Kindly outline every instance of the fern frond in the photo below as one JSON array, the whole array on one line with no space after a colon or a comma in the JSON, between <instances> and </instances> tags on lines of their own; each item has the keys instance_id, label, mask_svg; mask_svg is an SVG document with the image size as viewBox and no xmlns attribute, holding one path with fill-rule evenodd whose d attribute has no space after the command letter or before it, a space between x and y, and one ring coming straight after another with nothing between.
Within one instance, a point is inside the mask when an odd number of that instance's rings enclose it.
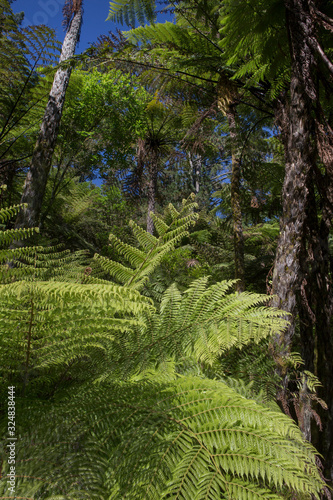
<instances>
[{"instance_id":1,"label":"fern frond","mask_svg":"<svg viewBox=\"0 0 333 500\"><path fill-rule=\"evenodd\" d=\"M146 253L136 248L121 241L121 240L111 233L109 236L109 240L112 244L115 249L122 255L123 255L128 262L135 267L138 267L146 258Z\"/></svg>"},{"instance_id":2,"label":"fern frond","mask_svg":"<svg viewBox=\"0 0 333 500\"><path fill-rule=\"evenodd\" d=\"M149 251L156 247L158 243L158 239L146 231L138 225L133 221L130 221L129 224L133 232L133 234L138 241L138 242L144 249Z\"/></svg>"},{"instance_id":3,"label":"fern frond","mask_svg":"<svg viewBox=\"0 0 333 500\"><path fill-rule=\"evenodd\" d=\"M128 25L135 25L137 19L142 26L146 20L150 22L154 22L156 18L155 9L154 10L155 5L149 0L120 0L116 2L110 2L109 13L107 20L115 21L119 22L123 24L124 22Z\"/></svg>"},{"instance_id":4,"label":"fern frond","mask_svg":"<svg viewBox=\"0 0 333 500\"><path fill-rule=\"evenodd\" d=\"M51 281L42 282L19 281L6 285L0 286L0 294L2 305L0 313L1 324L0 331L1 361L3 373L18 380L23 369L27 376L34 378L38 372L41 378L44 371L71 365L76 360L86 357L96 356L96 351L100 352L99 356L109 352L115 339L120 343L122 335L135 327L142 326L142 318L145 312L149 312L152 307L151 301L133 290L128 290L116 285L87 284Z\"/></svg>"},{"instance_id":5,"label":"fern frond","mask_svg":"<svg viewBox=\"0 0 333 500\"><path fill-rule=\"evenodd\" d=\"M28 238L29 238L34 234L39 232L38 228L19 228L17 229L9 229L1 232L0 235L0 246L9 245L14 241L21 240Z\"/></svg>"},{"instance_id":6,"label":"fern frond","mask_svg":"<svg viewBox=\"0 0 333 500\"><path fill-rule=\"evenodd\" d=\"M142 250L124 243L112 234L109 239L118 252L134 267L132 268L97 255L95 255L95 259L103 269L113 277L128 287L136 289L140 289L146 281L148 277L159 264L164 256L172 250L184 237L188 235L187 229L194 224L198 216L194 211L197 205L193 202L192 195L188 200L184 200L180 213L170 203L168 211L172 218L172 222L168 225L162 218L152 215L153 219L157 225L159 237L157 238L146 231L131 220L130 226L136 239Z\"/></svg>"},{"instance_id":7,"label":"fern frond","mask_svg":"<svg viewBox=\"0 0 333 500\"><path fill-rule=\"evenodd\" d=\"M90 499L111 498L115 499L152 500L165 498L202 500L207 499L280 499L292 492L319 499L324 485L317 470L315 449L303 440L302 434L292 420L278 411L273 411L243 397L221 382L185 376L166 384L141 382L133 383L104 383L94 386L87 386L69 396L55 408L45 410L40 404L25 415L25 420L31 421L29 434L20 436L21 471L24 478L17 486L17 494L23 496L34 494L34 498L48 498L66 491L66 497L85 498L86 493ZM34 425L38 417L39 425Z\"/></svg>"},{"instance_id":8,"label":"fern frond","mask_svg":"<svg viewBox=\"0 0 333 500\"><path fill-rule=\"evenodd\" d=\"M5 222L11 218L12 218L18 214L19 212L26 204L21 204L19 205L14 205L7 208L4 208L0 209L0 222L4 223Z\"/></svg>"},{"instance_id":9,"label":"fern frond","mask_svg":"<svg viewBox=\"0 0 333 500\"><path fill-rule=\"evenodd\" d=\"M208 276L193 281L189 288L182 294L174 283L164 292L158 311L143 320L145 325L129 333L123 343L117 347L118 353L118 367L125 376L145 370L162 363L167 359L181 360L184 356L193 357L199 362L207 366L214 366L225 352L234 347L239 349L249 344L257 344L263 340L283 331L287 324L280 311L262 305L269 299L264 295L247 293L241 294L228 292L235 282L227 280L208 287Z\"/></svg>"},{"instance_id":10,"label":"fern frond","mask_svg":"<svg viewBox=\"0 0 333 500\"><path fill-rule=\"evenodd\" d=\"M154 223L154 226L159 236L159 237L164 236L165 233L169 230L169 226L165 223L163 219L159 217L154 213L152 211L151 216L151 217Z\"/></svg>"}]
</instances>

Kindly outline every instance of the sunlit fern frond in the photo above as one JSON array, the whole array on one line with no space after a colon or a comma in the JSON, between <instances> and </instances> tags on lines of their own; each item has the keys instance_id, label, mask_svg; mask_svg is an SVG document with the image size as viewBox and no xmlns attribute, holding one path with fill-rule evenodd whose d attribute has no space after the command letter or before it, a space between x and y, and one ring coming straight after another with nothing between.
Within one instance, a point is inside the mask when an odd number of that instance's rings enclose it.
<instances>
[{"instance_id":1,"label":"sunlit fern frond","mask_svg":"<svg viewBox=\"0 0 333 500\"><path fill-rule=\"evenodd\" d=\"M209 286L207 276L193 281L186 291L180 292L174 283L164 293L155 313L146 315L139 328L134 328L123 340L114 342L115 362L113 368L124 377L141 372L164 362L168 359L181 360L184 356L193 357L205 366L213 366L229 350L234 347L241 348L251 343L255 344L283 331L287 324L278 310L263 305L268 300L268 296L251 293L229 293L235 281L225 281Z\"/></svg>"},{"instance_id":2,"label":"sunlit fern frond","mask_svg":"<svg viewBox=\"0 0 333 500\"><path fill-rule=\"evenodd\" d=\"M53 281L18 281L0 287L1 304L0 321L1 372L3 379L12 384L17 384L17 392L22 385L42 383L44 376L57 377L62 370L83 358L97 359L110 358L114 341L121 342L121 338L130 330L141 325L144 311L151 309L151 301L133 290L128 290L116 285L88 284ZM80 278L84 281L83 273Z\"/></svg>"},{"instance_id":3,"label":"sunlit fern frond","mask_svg":"<svg viewBox=\"0 0 333 500\"><path fill-rule=\"evenodd\" d=\"M175 247L184 237L188 235L188 228L194 224L198 216L194 211L196 207L193 195L187 201L185 199L179 212L171 203L168 208L169 216L171 220L167 222L162 218L154 214L152 216L158 235L157 237L153 236L131 220L130 224L131 228L138 243L141 248L139 249L123 242L111 233L109 239L118 252L133 266L129 267L121 263L112 261L99 255L95 255L95 259L104 270L109 274L127 287L138 289L142 288L147 278L158 265L166 254L172 251Z\"/></svg>"}]
</instances>

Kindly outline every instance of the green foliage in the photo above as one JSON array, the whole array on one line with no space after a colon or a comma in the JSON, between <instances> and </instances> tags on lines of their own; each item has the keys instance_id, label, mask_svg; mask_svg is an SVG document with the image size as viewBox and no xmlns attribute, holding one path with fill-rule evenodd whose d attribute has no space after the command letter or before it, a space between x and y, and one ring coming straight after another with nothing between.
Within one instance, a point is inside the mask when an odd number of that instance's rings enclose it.
<instances>
[{"instance_id":1,"label":"green foliage","mask_svg":"<svg viewBox=\"0 0 333 500\"><path fill-rule=\"evenodd\" d=\"M31 406L25 416L31 432L18 442L18 452L23 459L19 464L27 478L18 481L17 494L40 499L50 498L69 499L83 498L98 499L155 499L160 498L197 499L280 499L289 490L305 493L308 499L312 492L317 499L322 484L318 475L311 446L304 441L299 430L292 420L277 411L270 410L241 396L221 382L205 380L191 376L184 376L168 384L140 382L130 384L106 382L97 386L85 386L47 410Z\"/></svg>"},{"instance_id":2,"label":"green foliage","mask_svg":"<svg viewBox=\"0 0 333 500\"><path fill-rule=\"evenodd\" d=\"M154 4L149 0L122 0L115 2L110 2L110 4L108 20L116 21L122 23L124 22L128 25L135 25L135 22L138 18L140 24L144 24L145 20L154 21L156 16L155 17Z\"/></svg>"},{"instance_id":3,"label":"green foliage","mask_svg":"<svg viewBox=\"0 0 333 500\"><path fill-rule=\"evenodd\" d=\"M221 5L220 13L223 23L220 30L221 38L218 45L224 50L228 60L227 64L237 68L233 78L245 80L247 86L255 85L264 80L271 81L270 97L276 97L280 91L284 89L290 77L290 64L288 42L288 38L285 27L285 4L278 0L266 0L264 9L261 2L243 1L241 10L238 3L232 0L228 0Z\"/></svg>"},{"instance_id":4,"label":"green foliage","mask_svg":"<svg viewBox=\"0 0 333 500\"><path fill-rule=\"evenodd\" d=\"M1 165L0 174L3 178L1 182L12 177L11 172L17 167L16 161L25 159L30 153L35 141L35 136L39 126L39 121L43 115L50 84L50 79L46 76L46 66L55 64L59 49L59 45L55 38L54 31L46 26L33 26L21 28L18 23L7 0L1 0L0 5L1 52L0 59L0 103L2 112L0 118L0 159Z\"/></svg>"},{"instance_id":5,"label":"green foliage","mask_svg":"<svg viewBox=\"0 0 333 500\"><path fill-rule=\"evenodd\" d=\"M262 403L271 404L275 399L276 393L281 389L281 380L276 372L276 365L274 359L270 354L271 340L268 338L260 341L256 344L250 343L240 348L236 346L232 348L223 356L219 359L219 366L214 366L215 370L219 372L227 384L229 380L237 380L238 384L241 382L246 385L246 390L242 394L248 397L253 398Z\"/></svg>"},{"instance_id":6,"label":"green foliage","mask_svg":"<svg viewBox=\"0 0 333 500\"><path fill-rule=\"evenodd\" d=\"M59 186L59 190L56 188L57 176L52 172L45 199L45 210L43 216L43 225L49 236L55 239L62 241L68 247L76 249L81 248L87 249L92 253L94 253L98 244L98 239L96 233L109 230L106 226L100 219L100 215L99 204L101 196L101 189L89 182L79 182L78 179L70 179L64 176L64 185Z\"/></svg>"},{"instance_id":7,"label":"green foliage","mask_svg":"<svg viewBox=\"0 0 333 500\"><path fill-rule=\"evenodd\" d=\"M209 368L213 373L220 357L230 350L262 341L280 332L286 325L279 312L262 306L267 297L251 294L228 293L234 282L230 281L209 285L209 277L197 279L182 294L174 284L166 290L159 306L153 307L151 300L137 291L164 256L171 253L198 216L193 211L195 205L191 197L178 212L171 204L165 220L155 215L154 220L159 237L155 238L133 223L132 229L143 250L124 243L112 235L111 240L132 267L111 263L109 269L124 285L103 281L90 275L92 268L82 266L79 256L73 266L62 252L23 248L13 250L31 273L28 278L0 285L1 304L0 327L1 387L16 385L17 428L21 438L17 442L17 466L16 495L37 499L154 499L158 498L231 499L284 498L289 491L318 499L324 484L317 469L315 452L311 445L305 442L299 429L289 418L241 395L240 384L236 390L219 380L209 380L203 373ZM2 448L4 477L8 472L6 449ZM0 486L0 494L9 496L4 480ZM96 257L98 263L108 270L106 261ZM2 214L8 218L11 209Z\"/></svg>"},{"instance_id":8,"label":"green foliage","mask_svg":"<svg viewBox=\"0 0 333 500\"><path fill-rule=\"evenodd\" d=\"M263 296L255 294L227 294L234 283L231 281L223 282L208 286L208 278L204 277L194 281L186 291L181 293L174 284L164 292L161 302L155 314L151 314L143 322L145 326L140 326L139 330L135 329L120 343L118 356L119 360L128 359L125 366L125 373L137 373L156 367L173 359L194 358L201 367L214 366L223 355L235 345L239 348L250 343L255 344L277 332L282 332L286 325L281 319L281 314L273 309L261 306L265 300Z\"/></svg>"},{"instance_id":9,"label":"green foliage","mask_svg":"<svg viewBox=\"0 0 333 500\"><path fill-rule=\"evenodd\" d=\"M87 257L83 251L72 254L57 247L42 247L34 246L1 250L0 256L1 274L0 295L2 300L1 317L1 362L3 380L17 385L18 392L23 380L24 387L31 377L44 384L44 378L57 368L71 365L79 358L89 357L90 353L103 353L113 339L110 329L114 332L123 332L136 323L140 324L139 312L150 306L151 302L134 291L126 291L121 287L109 283L105 285L87 284L91 268L84 265ZM0 231L0 241L16 239L21 235L30 236L35 230L23 230ZM0 210L0 216L3 220L17 213L21 206ZM94 332L88 325L94 320ZM49 336L52 327L52 337Z\"/></svg>"},{"instance_id":10,"label":"green foliage","mask_svg":"<svg viewBox=\"0 0 333 500\"><path fill-rule=\"evenodd\" d=\"M187 229L194 224L198 216L194 211L196 205L193 201L193 195L188 200L184 200L181 210L178 212L172 204L169 205L169 213L172 221L169 225L160 217L154 214L151 214L158 236L158 238L148 233L139 226L133 221L130 222L130 226L137 241L141 249L132 246L123 242L111 233L109 238L117 251L130 263L132 267L128 267L118 262L112 261L99 255L95 255L95 258L102 268L106 272L128 288L140 289L148 279L148 275L158 266L164 256L172 251L177 243L179 243L184 237L188 235Z\"/></svg>"},{"instance_id":11,"label":"green foliage","mask_svg":"<svg viewBox=\"0 0 333 500\"><path fill-rule=\"evenodd\" d=\"M116 70L101 72L94 69L88 71L77 70L73 72L69 86L64 109L56 154L60 161L67 162L69 157L82 168L86 164L86 171L93 166L95 168L99 164L101 172L106 172L105 164L110 168L118 169L127 168L133 153L133 144L138 136L143 135L144 123L144 114L147 101L149 97L146 92L134 76L127 76Z\"/></svg>"},{"instance_id":12,"label":"green foliage","mask_svg":"<svg viewBox=\"0 0 333 500\"><path fill-rule=\"evenodd\" d=\"M89 359L95 363L99 362L110 349L116 335L122 334L140 321L139 312L150 306L150 302L135 291L124 294L123 288L110 284L106 285L84 284L85 274L81 271L75 282L62 282L57 281L39 282L20 281L13 284L1 285L0 290L2 305L0 316L1 320L1 361L3 382L16 386L18 392L29 383L29 390L41 390L45 380L59 378L65 369L82 359Z\"/></svg>"}]
</instances>

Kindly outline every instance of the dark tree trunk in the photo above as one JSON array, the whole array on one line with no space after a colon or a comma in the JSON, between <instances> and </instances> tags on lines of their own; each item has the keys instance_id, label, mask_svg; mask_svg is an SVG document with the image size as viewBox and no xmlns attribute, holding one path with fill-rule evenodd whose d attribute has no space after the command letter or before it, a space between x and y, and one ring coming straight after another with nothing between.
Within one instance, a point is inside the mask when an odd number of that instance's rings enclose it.
<instances>
[{"instance_id":1,"label":"dark tree trunk","mask_svg":"<svg viewBox=\"0 0 333 500\"><path fill-rule=\"evenodd\" d=\"M332 481L333 477L333 344L331 324L333 302L332 298L331 275L331 258L329 250L329 234L331 222L327 211L324 206L319 218L317 211L314 189L310 193L307 223L307 240L306 255L307 273L306 286L300 299L299 310L306 322L308 328L304 328L304 325L300 325L300 332L302 351L305 363L305 369L315 373L324 386L317 391L319 395L327 405L328 409L323 409L319 404L317 410L320 416L322 424L322 431L315 430L313 434L313 443L324 457L325 476ZM312 332L309 326L312 322Z\"/></svg>"},{"instance_id":2,"label":"dark tree trunk","mask_svg":"<svg viewBox=\"0 0 333 500\"><path fill-rule=\"evenodd\" d=\"M322 424L322 432L314 426L312 442L324 457L325 476L332 481L333 477L333 344L331 324L332 312L332 290L330 277L332 269L328 238L331 223L325 208L318 217L314 189L310 187L310 196L308 210L306 233L306 244L303 255L307 271L301 291L298 308L300 319L304 319L300 326L300 334L302 354L305 364L304 368L314 373L324 385L318 390L318 394L325 402L328 408L324 410L320 404L314 409L319 413Z\"/></svg>"},{"instance_id":3,"label":"dark tree trunk","mask_svg":"<svg viewBox=\"0 0 333 500\"><path fill-rule=\"evenodd\" d=\"M236 288L238 292L244 291L245 287L244 274L245 276L244 261L244 239L242 221L241 202L240 204L241 196L240 190L241 182L241 169L239 153L239 143L236 119L236 104L230 104L227 109L226 113L228 121L230 138L232 153L231 186L231 206L233 222L233 235L234 245L235 267L235 278L239 280L237 283Z\"/></svg>"},{"instance_id":4,"label":"dark tree trunk","mask_svg":"<svg viewBox=\"0 0 333 500\"><path fill-rule=\"evenodd\" d=\"M154 234L154 225L150 212L155 213L156 192L157 188L158 159L157 154L152 153L152 157L149 162L148 169L148 202L147 225L147 230L150 234Z\"/></svg>"},{"instance_id":5,"label":"dark tree trunk","mask_svg":"<svg viewBox=\"0 0 333 500\"><path fill-rule=\"evenodd\" d=\"M317 356L316 357L316 374L323 385L318 391L320 396L327 404L328 410L323 410L320 406L319 411L321 418L323 429L322 434L319 433L317 442L313 443L317 446L319 452L324 456L324 466L326 477L333 483L333 343L331 323L332 313L332 291L329 277L330 273L330 262L328 242L329 230L330 225L324 211L318 230L318 237L313 251L312 286L316 295L315 307Z\"/></svg>"},{"instance_id":6,"label":"dark tree trunk","mask_svg":"<svg viewBox=\"0 0 333 500\"><path fill-rule=\"evenodd\" d=\"M303 278L301 270L300 261L305 220L309 193L307 185L307 179L310 172L313 154L309 126L310 109L305 100L301 85L297 75L292 75L290 103L287 115L289 124L282 123L282 138L285 149L285 175L282 195L283 213L280 225L280 235L276 255L273 276L273 292L276 297L273 301L273 305L289 312L292 316L288 318L291 323L284 336L279 339L279 343L285 353L289 350L295 327L296 303L296 294L300 291Z\"/></svg>"},{"instance_id":7,"label":"dark tree trunk","mask_svg":"<svg viewBox=\"0 0 333 500\"><path fill-rule=\"evenodd\" d=\"M317 68L314 58L313 46L316 36L313 17L307 0L285 0L286 10L286 23L290 47L292 64L289 105L284 101L280 108L279 116L283 142L285 147L286 169L283 190L283 214L281 222L281 232L277 250L273 280L273 292L278 297L272 302L277 306L291 313L291 325L285 335L277 339L276 347L280 354L287 354L290 349L295 326L296 306L299 314L301 349L305 364L305 369L315 373L323 385L318 394L328 404L328 410L324 410L319 405L316 409L320 415L323 428L322 432L312 429L312 440L324 457L325 477L333 482L333 342L331 324L333 304L331 280L332 267L328 241L332 215L333 185L333 144L332 131L321 109L318 95L316 74ZM306 388L300 390L300 409L303 413L302 429L306 438L311 438L310 418L313 414ZM325 176L321 173L316 163L318 153L326 171ZM321 210L319 215L319 201Z\"/></svg>"},{"instance_id":8,"label":"dark tree trunk","mask_svg":"<svg viewBox=\"0 0 333 500\"><path fill-rule=\"evenodd\" d=\"M21 203L27 204L26 208L20 212L16 222L16 227L34 227L38 225L49 172L51 167L52 158L56 143L67 89L72 68L59 68L56 72L46 108L40 131L33 155L30 169L27 175L22 194ZM68 29L63 43L61 56L59 63L63 62L74 55L77 42L78 42L82 20L82 7L79 7L74 14Z\"/></svg>"}]
</instances>

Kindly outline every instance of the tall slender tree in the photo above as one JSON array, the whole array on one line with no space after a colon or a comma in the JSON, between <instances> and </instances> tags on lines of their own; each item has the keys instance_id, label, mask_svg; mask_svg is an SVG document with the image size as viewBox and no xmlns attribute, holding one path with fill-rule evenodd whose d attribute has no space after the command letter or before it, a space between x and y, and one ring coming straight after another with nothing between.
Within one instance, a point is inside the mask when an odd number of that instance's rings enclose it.
<instances>
[{"instance_id":1,"label":"tall slender tree","mask_svg":"<svg viewBox=\"0 0 333 500\"><path fill-rule=\"evenodd\" d=\"M21 202L26 204L26 208L21 211L16 221L16 227L34 227L38 225L49 172L51 167L53 153L55 148L57 138L66 94L71 72L71 66L64 67L60 66L56 72L46 108L39 135L33 155L30 168L25 181ZM83 13L83 0L66 0L63 10L64 18L64 24L67 30L63 44L59 64L63 63L70 58L74 56L75 50L79 39Z\"/></svg>"}]
</instances>

